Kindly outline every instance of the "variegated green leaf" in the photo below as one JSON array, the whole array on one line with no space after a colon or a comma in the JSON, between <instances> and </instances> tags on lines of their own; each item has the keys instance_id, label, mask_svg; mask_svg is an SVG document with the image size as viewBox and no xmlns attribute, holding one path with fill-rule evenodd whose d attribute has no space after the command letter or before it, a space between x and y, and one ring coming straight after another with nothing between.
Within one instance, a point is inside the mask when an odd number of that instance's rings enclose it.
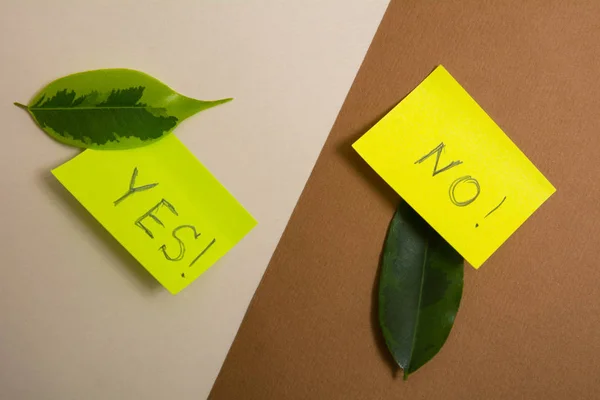
<instances>
[{"instance_id":1,"label":"variegated green leaf","mask_svg":"<svg viewBox=\"0 0 600 400\"><path fill-rule=\"evenodd\" d=\"M379 290L379 315L380 323L387 346L396 362L404 371L405 379L435 356L444 344L452 328L462 295L463 283L464 260L455 250L406 203L401 203L390 224L383 252Z\"/></svg>"},{"instance_id":2,"label":"variegated green leaf","mask_svg":"<svg viewBox=\"0 0 600 400\"><path fill-rule=\"evenodd\" d=\"M42 129L55 139L63 143L77 147L103 149L124 149L142 146L158 140L173 130L180 122L199 112L231 100L203 101L190 98L179 94L158 80L142 72L126 69L104 69L74 74L55 80L34 97L28 105L14 103L27 110Z\"/></svg>"}]
</instances>

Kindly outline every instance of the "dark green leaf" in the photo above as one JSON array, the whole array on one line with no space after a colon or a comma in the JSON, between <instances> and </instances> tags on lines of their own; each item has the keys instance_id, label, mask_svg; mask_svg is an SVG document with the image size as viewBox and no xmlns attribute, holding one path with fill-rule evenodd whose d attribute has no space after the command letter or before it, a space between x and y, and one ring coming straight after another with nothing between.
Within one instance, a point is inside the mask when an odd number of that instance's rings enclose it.
<instances>
[{"instance_id":1,"label":"dark green leaf","mask_svg":"<svg viewBox=\"0 0 600 400\"><path fill-rule=\"evenodd\" d=\"M411 208L404 201L398 208L389 227L382 258L382 266L379 290L379 315L380 323L387 346L396 362L404 371L405 379L435 356L444 344L452 328L462 295L464 264L463 258L432 228Z\"/></svg>"},{"instance_id":2,"label":"dark green leaf","mask_svg":"<svg viewBox=\"0 0 600 400\"><path fill-rule=\"evenodd\" d=\"M46 86L27 106L15 103L29 112L42 129L55 139L66 144L83 148L122 149L142 146L158 140L170 132L183 120L196 113L231 100L225 99L214 101L200 101L180 95L161 82L142 72L125 69L105 69L74 74L59 79Z\"/></svg>"}]
</instances>

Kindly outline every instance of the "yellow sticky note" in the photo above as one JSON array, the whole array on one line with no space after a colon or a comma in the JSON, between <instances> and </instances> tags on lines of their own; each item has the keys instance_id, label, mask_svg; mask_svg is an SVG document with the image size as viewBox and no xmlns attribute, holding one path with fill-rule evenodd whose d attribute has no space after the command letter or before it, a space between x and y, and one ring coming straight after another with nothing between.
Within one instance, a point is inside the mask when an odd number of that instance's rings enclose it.
<instances>
[{"instance_id":1,"label":"yellow sticky note","mask_svg":"<svg viewBox=\"0 0 600 400\"><path fill-rule=\"evenodd\" d=\"M256 221L174 135L169 135L160 141L146 146L128 150L93 150L89 149L52 171L55 176L102 225L171 293L176 294L204 272L235 245L256 225Z\"/></svg>"},{"instance_id":2,"label":"yellow sticky note","mask_svg":"<svg viewBox=\"0 0 600 400\"><path fill-rule=\"evenodd\" d=\"M352 146L380 176L390 185L475 268L479 268L534 211L556 191L551 184L447 71L440 65L413 91Z\"/></svg>"}]
</instances>

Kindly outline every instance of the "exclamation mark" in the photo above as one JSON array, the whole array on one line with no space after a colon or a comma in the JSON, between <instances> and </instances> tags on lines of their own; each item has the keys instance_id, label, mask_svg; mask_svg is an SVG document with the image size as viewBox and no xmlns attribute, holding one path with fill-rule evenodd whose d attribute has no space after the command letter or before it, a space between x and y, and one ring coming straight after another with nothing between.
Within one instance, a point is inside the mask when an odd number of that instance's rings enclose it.
<instances>
[{"instance_id":1,"label":"exclamation mark","mask_svg":"<svg viewBox=\"0 0 600 400\"><path fill-rule=\"evenodd\" d=\"M500 206L504 203L507 197L505 196L499 204L489 212L485 215L484 219L486 218L497 210L498 210ZM475 226L477 228L479 225L477 222Z\"/></svg>"}]
</instances>

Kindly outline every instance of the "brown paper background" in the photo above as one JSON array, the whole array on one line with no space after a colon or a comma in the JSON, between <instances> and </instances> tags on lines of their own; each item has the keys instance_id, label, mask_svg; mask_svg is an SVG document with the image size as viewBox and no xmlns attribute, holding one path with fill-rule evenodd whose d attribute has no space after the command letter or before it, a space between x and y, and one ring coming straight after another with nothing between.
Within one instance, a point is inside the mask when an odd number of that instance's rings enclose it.
<instances>
[{"instance_id":1,"label":"brown paper background","mask_svg":"<svg viewBox=\"0 0 600 400\"><path fill-rule=\"evenodd\" d=\"M597 254L600 246L600 1L596 0L494 0L393 0L384 18L246 316L209 398L218 399L600 399L600 267ZM557 188L557 192L478 271L466 266L464 298L452 332L441 353L405 382L395 371L378 329L376 305L378 262L386 229L399 198L353 151L350 145L432 71L437 64L443 64Z\"/></svg>"}]
</instances>

